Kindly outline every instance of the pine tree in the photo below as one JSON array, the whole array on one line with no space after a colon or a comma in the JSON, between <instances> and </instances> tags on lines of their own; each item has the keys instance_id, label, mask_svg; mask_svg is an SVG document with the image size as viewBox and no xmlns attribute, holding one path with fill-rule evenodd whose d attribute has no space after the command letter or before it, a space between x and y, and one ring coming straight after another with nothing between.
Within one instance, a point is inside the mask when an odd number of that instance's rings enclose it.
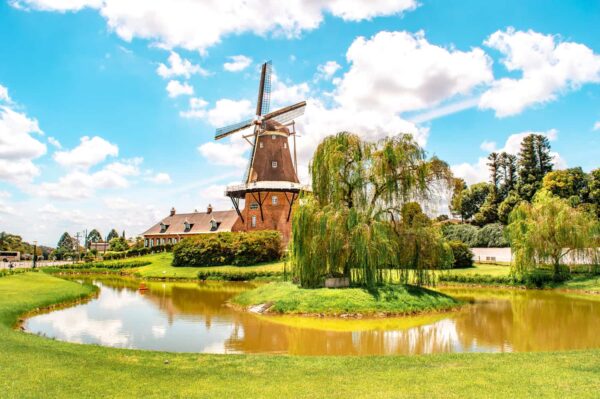
<instances>
[{"instance_id":1,"label":"pine tree","mask_svg":"<svg viewBox=\"0 0 600 399\"><path fill-rule=\"evenodd\" d=\"M107 237L107 242L109 242L114 238L118 238L119 236L118 232L114 229L112 229L109 233Z\"/></svg>"},{"instance_id":2,"label":"pine tree","mask_svg":"<svg viewBox=\"0 0 600 399\"><path fill-rule=\"evenodd\" d=\"M91 243L96 243L102 241L102 236L100 232L96 229L93 229L88 233L86 242L87 242L88 247L89 247Z\"/></svg>"},{"instance_id":3,"label":"pine tree","mask_svg":"<svg viewBox=\"0 0 600 399\"><path fill-rule=\"evenodd\" d=\"M518 160L519 170L519 194L523 199L530 200L540 187L543 176L552 170L552 158L550 154L550 146L548 138L543 135L532 134L525 137L522 142Z\"/></svg>"},{"instance_id":4,"label":"pine tree","mask_svg":"<svg viewBox=\"0 0 600 399\"><path fill-rule=\"evenodd\" d=\"M61 236L57 244L57 249L61 249L67 251L72 251L74 248L75 241L70 235L68 232L64 232Z\"/></svg>"}]
</instances>

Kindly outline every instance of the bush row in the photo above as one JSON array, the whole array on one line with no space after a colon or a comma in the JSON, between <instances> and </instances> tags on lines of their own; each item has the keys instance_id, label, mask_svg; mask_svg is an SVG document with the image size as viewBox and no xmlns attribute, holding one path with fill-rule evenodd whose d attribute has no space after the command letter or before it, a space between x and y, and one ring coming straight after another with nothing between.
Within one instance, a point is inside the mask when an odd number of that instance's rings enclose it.
<instances>
[{"instance_id":1,"label":"bush row","mask_svg":"<svg viewBox=\"0 0 600 399\"><path fill-rule=\"evenodd\" d=\"M508 247L509 245L504 233L504 229L503 225L496 223L486 225L481 228L468 224L448 224L450 223L442 225L442 231L446 239L454 241L460 241L471 247Z\"/></svg>"},{"instance_id":2,"label":"bush row","mask_svg":"<svg viewBox=\"0 0 600 399\"><path fill-rule=\"evenodd\" d=\"M54 267L57 269L75 269L73 270L82 269L116 269L135 268L149 265L152 263L148 261L127 261L123 262L112 262L108 263L104 262L93 262L78 264L74 264L58 266Z\"/></svg>"},{"instance_id":3,"label":"bush row","mask_svg":"<svg viewBox=\"0 0 600 399\"><path fill-rule=\"evenodd\" d=\"M198 278L201 280L210 280L215 279L215 280L238 281L245 281L252 280L258 278L275 277L279 277L283 276L283 272L266 271L232 272L208 271L200 271L198 274Z\"/></svg>"},{"instance_id":4,"label":"bush row","mask_svg":"<svg viewBox=\"0 0 600 399\"><path fill-rule=\"evenodd\" d=\"M276 231L259 231L255 232L242 232L236 233L226 232L214 234L206 234L184 239L174 247L173 266L194 266L198 267L207 266L234 265L243 266L254 265L258 263L277 261L282 257L281 238L280 233Z\"/></svg>"},{"instance_id":5,"label":"bush row","mask_svg":"<svg viewBox=\"0 0 600 399\"><path fill-rule=\"evenodd\" d=\"M166 244L164 245L158 245L151 248L146 247L138 248L132 248L126 251L118 252L107 252L102 255L103 260L107 260L122 259L139 256L155 253L166 252L171 252L173 248L173 244Z\"/></svg>"},{"instance_id":6,"label":"bush row","mask_svg":"<svg viewBox=\"0 0 600 399\"><path fill-rule=\"evenodd\" d=\"M463 275L453 274L442 274L438 277L440 282L452 282L468 284L497 285L523 286L540 288L562 282L570 278L568 274L562 273L558 276L554 276L550 270L544 269L536 269L521 278L512 275L506 276L496 276L476 274Z\"/></svg>"},{"instance_id":7,"label":"bush row","mask_svg":"<svg viewBox=\"0 0 600 399\"><path fill-rule=\"evenodd\" d=\"M453 263L452 268L468 268L473 266L473 259L474 255L468 245L460 241L453 240L448 242L452 251L454 259Z\"/></svg>"},{"instance_id":8,"label":"bush row","mask_svg":"<svg viewBox=\"0 0 600 399\"><path fill-rule=\"evenodd\" d=\"M18 268L20 269L0 269L0 278L2 277L19 274L26 273L24 272L38 271L39 269L22 268Z\"/></svg>"}]
</instances>

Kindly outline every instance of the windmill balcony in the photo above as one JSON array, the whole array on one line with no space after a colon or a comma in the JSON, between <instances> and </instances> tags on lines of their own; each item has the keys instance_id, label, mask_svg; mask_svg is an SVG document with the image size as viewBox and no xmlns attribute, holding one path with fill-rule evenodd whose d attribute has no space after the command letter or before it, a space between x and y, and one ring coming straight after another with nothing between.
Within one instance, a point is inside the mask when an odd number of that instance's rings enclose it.
<instances>
[{"instance_id":1,"label":"windmill balcony","mask_svg":"<svg viewBox=\"0 0 600 399\"><path fill-rule=\"evenodd\" d=\"M299 183L283 181L260 181L254 182L227 186L225 193L226 196L232 197L243 198L246 193L267 191L274 192L290 192L311 191L310 185L306 185Z\"/></svg>"}]
</instances>

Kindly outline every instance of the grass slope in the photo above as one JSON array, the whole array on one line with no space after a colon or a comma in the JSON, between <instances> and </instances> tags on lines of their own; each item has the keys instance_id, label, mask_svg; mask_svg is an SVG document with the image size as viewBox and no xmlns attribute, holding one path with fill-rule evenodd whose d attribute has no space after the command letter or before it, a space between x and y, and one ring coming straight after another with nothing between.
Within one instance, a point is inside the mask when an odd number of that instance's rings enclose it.
<instances>
[{"instance_id":1,"label":"grass slope","mask_svg":"<svg viewBox=\"0 0 600 399\"><path fill-rule=\"evenodd\" d=\"M556 353L488 354L466 354L407 357L297 357L289 356L177 354L123 350L58 342L15 331L10 328L20 313L55 302L78 298L89 293L91 288L38 273L0 278L0 373L0 398L37 398L41 397L80 398L114 397L177 398L199 397L204 398L279 398L283 397L306 398L323 397L336 398L503 397L517 398L540 397L563 397L594 398L600 390L600 350Z\"/></svg>"},{"instance_id":2,"label":"grass slope","mask_svg":"<svg viewBox=\"0 0 600 399\"><path fill-rule=\"evenodd\" d=\"M355 314L373 314L377 313L394 314L409 314L427 311L444 310L458 306L459 302L444 294L430 290L413 286L391 285L371 292L358 288L334 289L303 289L291 283L270 283L249 291L242 292L232 300L235 304L246 307L254 305L269 303L273 304L269 311L280 313L316 314L337 315L346 313Z\"/></svg>"}]
</instances>

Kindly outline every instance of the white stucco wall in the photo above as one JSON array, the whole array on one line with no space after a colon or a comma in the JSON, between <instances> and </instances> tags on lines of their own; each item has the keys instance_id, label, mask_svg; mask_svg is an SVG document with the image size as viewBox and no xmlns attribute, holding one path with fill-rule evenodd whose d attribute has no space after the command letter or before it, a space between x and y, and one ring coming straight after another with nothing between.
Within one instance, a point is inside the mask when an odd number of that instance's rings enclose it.
<instances>
[{"instance_id":1,"label":"white stucco wall","mask_svg":"<svg viewBox=\"0 0 600 399\"><path fill-rule=\"evenodd\" d=\"M474 261L479 262L511 262L512 254L510 248L471 248L474 255ZM587 264L594 263L590 256L577 257L574 255L569 254L563 258L563 264Z\"/></svg>"}]
</instances>

